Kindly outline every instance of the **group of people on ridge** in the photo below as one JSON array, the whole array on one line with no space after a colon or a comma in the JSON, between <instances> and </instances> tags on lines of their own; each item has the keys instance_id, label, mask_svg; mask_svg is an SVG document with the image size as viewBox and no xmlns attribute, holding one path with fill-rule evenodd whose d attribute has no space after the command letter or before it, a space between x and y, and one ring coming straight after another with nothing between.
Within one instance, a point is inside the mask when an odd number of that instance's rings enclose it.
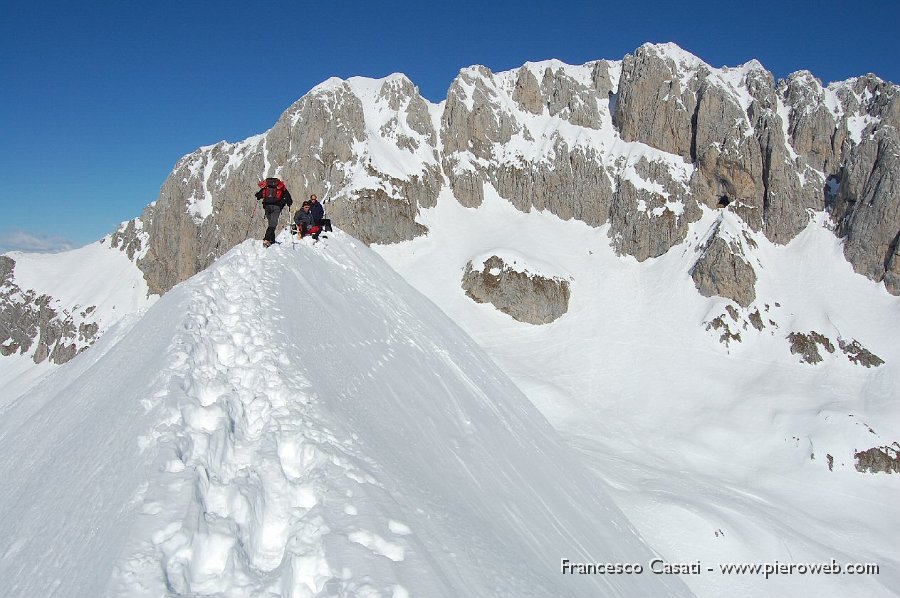
<instances>
[{"instance_id":1,"label":"group of people on ridge","mask_svg":"<svg viewBox=\"0 0 900 598\"><path fill-rule=\"evenodd\" d=\"M293 200L284 182L275 177L270 177L258 183L259 189L254 196L262 202L268 225L263 240L263 246L268 247L275 242L275 231L283 208L292 206ZM317 241L322 230L331 230L330 221L325 218L324 208L319 202L316 194L312 194L309 200L302 203L301 208L294 214L292 232L301 238L310 236Z\"/></svg>"}]
</instances>

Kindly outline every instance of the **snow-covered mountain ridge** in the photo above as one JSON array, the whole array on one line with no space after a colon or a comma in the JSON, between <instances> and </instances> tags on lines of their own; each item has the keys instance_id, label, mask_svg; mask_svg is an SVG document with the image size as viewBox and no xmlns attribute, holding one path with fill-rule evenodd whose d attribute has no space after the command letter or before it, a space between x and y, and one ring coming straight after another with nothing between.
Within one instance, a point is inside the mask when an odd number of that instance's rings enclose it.
<instances>
[{"instance_id":1,"label":"snow-covered mountain ridge","mask_svg":"<svg viewBox=\"0 0 900 598\"><path fill-rule=\"evenodd\" d=\"M605 224L616 251L642 260L660 255L686 240L688 227L702 216L702 209L726 200L749 229L785 244L807 226L811 212L829 211L847 257L857 271L897 292L897 239L900 234L900 143L900 102L896 86L871 75L823 86L808 72L799 72L778 83L756 60L735 68L714 68L673 44L646 44L620 61L599 60L575 67L554 60L527 64L517 70L498 73L477 66L461 70L441 105L426 101L407 77L331 79L317 86L288 109L270 131L238 143L221 142L184 157L162 187L160 198L139 218L125 224L110 239L140 267L151 293L159 294L204 268L235 243L260 231L261 221L250 222L254 182L268 173L281 175L299 198L314 191L324 198L335 223L367 243L392 243L427 234L420 211L434 206L441 189L448 188L463 206L478 206L489 186L522 211L547 210L565 220L575 218L597 227ZM745 306L757 276L753 257L717 240L701 265L690 269L702 294L718 294ZM35 332L31 345L11 334L2 343L4 352L26 354L41 362L55 347L43 348ZM10 329L23 328L20 302L0 315ZM64 339L54 357L59 363L74 353Z\"/></svg>"},{"instance_id":2,"label":"snow-covered mountain ridge","mask_svg":"<svg viewBox=\"0 0 900 598\"><path fill-rule=\"evenodd\" d=\"M167 293L131 330L80 356L43 381L30 395L5 408L0 422L0 506L0 575L6 596L497 596L690 595L674 577L560 575L560 558L578 562L648 562L657 555L639 538L590 472L516 387L462 331L362 243L336 231L324 244L264 248L248 242L230 251L210 269Z\"/></svg>"},{"instance_id":3,"label":"snow-covered mountain ridge","mask_svg":"<svg viewBox=\"0 0 900 598\"><path fill-rule=\"evenodd\" d=\"M270 131L237 143L220 142L184 157L162 187L160 197L139 218L124 224L110 239L139 266L152 294L159 294L204 268L235 243L259 232L260 220L250 223L254 182L268 173L281 175L299 198L313 191L324 197L334 222L366 243L392 243L428 234L420 219L420 210L433 207L441 190L448 187L462 205L477 207L489 185L520 210L547 210L565 220L575 218L597 227L609 223L608 233L617 252L642 260L660 255L686 240L688 226L701 217L702 209L726 200L748 227L783 245L805 228L812 212L829 211L853 268L897 294L897 239L900 234L900 143L900 101L896 86L871 75L823 86L808 72L799 72L778 83L756 60L735 68L714 68L673 44L646 44L620 61L599 60L575 67L554 60L527 64L516 70L499 73L477 66L461 70L441 105L426 101L407 77L331 79L317 86L288 109ZM699 270L698 289L745 303L756 276L752 258L719 243ZM40 361L55 350L43 348L35 333L32 342L2 340L4 353L27 353ZM10 329L22 328L22 302L0 315ZM60 362L73 354L71 341L54 358ZM733 283L715 284L736 270L741 273Z\"/></svg>"},{"instance_id":4,"label":"snow-covered mountain ridge","mask_svg":"<svg viewBox=\"0 0 900 598\"><path fill-rule=\"evenodd\" d=\"M661 255L684 240L688 225L700 218L700 206L715 206L724 195L750 228L784 244L806 227L809 211L830 211L847 242L845 254L856 270L898 292L894 259L900 214L897 188L900 99L897 86L869 75L824 87L806 71L777 82L756 60L736 68L714 68L672 44L646 45L619 61L595 61L577 67L554 61L530 63L515 71L495 73L481 66L461 70L441 104L428 103L406 76L326 81L289 107L269 132L236 144L222 142L182 158L162 189L159 200L140 217L150 235L141 264L153 292L162 292L201 269L247 235L253 185L264 174L279 174L299 198L314 192L325 198L335 223L367 243L391 243L427 233L417 220L421 208L432 207L441 189L448 186L463 205L478 206L487 184L521 210L546 209L564 219L576 218L596 227L607 223L617 251L641 259Z\"/></svg>"}]
</instances>

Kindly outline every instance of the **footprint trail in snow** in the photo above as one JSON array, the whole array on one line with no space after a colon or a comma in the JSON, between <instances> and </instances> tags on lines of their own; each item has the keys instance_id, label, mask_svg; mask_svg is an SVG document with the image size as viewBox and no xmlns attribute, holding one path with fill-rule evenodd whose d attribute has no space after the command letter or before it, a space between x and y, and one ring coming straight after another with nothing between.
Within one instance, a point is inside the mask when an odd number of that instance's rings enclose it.
<instances>
[{"instance_id":1,"label":"footprint trail in snow","mask_svg":"<svg viewBox=\"0 0 900 598\"><path fill-rule=\"evenodd\" d=\"M120 564L110 592L121 596L156 595L161 591L182 595L251 595L258 591L280 596L315 595L324 588L351 594L367 585L353 582L350 569L333 571L324 557L324 539L330 532L320 504L326 490L340 484L341 477L356 484L368 477L352 464L359 459L351 443L340 443L310 405L317 399L308 379L292 364L282 340L273 331L282 322L302 312L301 301L279 304L271 292L277 276L266 264L267 254L255 247L241 247L241 258L200 275L203 283L197 287L182 332L171 347L171 376L165 400L170 415L156 433L164 449L155 492L145 498L139 529L158 528ZM348 540L395 561L403 560L403 547L372 532L352 526ZM343 492L347 503L342 519L350 519L352 489ZM388 594L403 595L403 587L393 583Z\"/></svg>"},{"instance_id":2,"label":"footprint trail in snow","mask_svg":"<svg viewBox=\"0 0 900 598\"><path fill-rule=\"evenodd\" d=\"M139 512L106 590L109 596L293 596L576 596L686 593L679 581L648 578L625 580L559 576L559 558L645 560L653 554L601 490L596 477L585 469L524 396L453 322L399 277L379 256L358 242L336 230L325 243L263 247L247 242L232 250L210 268L180 286L185 311L167 348L168 362L143 406L161 417L137 443L156 454L154 473L135 497Z\"/></svg>"}]
</instances>

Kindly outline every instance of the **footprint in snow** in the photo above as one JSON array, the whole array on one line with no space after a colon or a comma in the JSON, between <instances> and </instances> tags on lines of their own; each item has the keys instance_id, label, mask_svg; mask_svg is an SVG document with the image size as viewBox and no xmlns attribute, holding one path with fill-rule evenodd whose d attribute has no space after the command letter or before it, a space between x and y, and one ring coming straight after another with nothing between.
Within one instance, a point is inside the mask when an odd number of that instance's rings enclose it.
<instances>
[{"instance_id":1,"label":"footprint in snow","mask_svg":"<svg viewBox=\"0 0 900 598\"><path fill-rule=\"evenodd\" d=\"M397 535L408 535L412 534L411 529L406 525L402 523L393 520L389 520L388 525L388 529L393 533Z\"/></svg>"},{"instance_id":2,"label":"footprint in snow","mask_svg":"<svg viewBox=\"0 0 900 598\"><path fill-rule=\"evenodd\" d=\"M405 552L403 547L397 544L388 541L376 534L372 532L364 530L358 530L349 534L348 539L353 542L361 545L368 549L375 554L386 557L395 562L399 562L405 560Z\"/></svg>"}]
</instances>

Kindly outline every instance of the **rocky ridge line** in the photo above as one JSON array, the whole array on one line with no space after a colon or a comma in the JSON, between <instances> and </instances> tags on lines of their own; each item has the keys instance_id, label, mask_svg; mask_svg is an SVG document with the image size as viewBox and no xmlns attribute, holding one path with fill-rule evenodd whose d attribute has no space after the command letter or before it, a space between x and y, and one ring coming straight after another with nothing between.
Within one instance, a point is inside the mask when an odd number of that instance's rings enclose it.
<instances>
[{"instance_id":1,"label":"rocky ridge line","mask_svg":"<svg viewBox=\"0 0 900 598\"><path fill-rule=\"evenodd\" d=\"M661 255L684 240L688 225L701 217L701 206L714 206L724 197L747 225L777 243L786 243L808 224L810 211L829 210L838 223L837 234L846 238L845 255L858 272L884 284L894 294L900 293L900 260L896 259L900 234L900 137L900 95L896 86L869 75L823 87L810 73L798 72L779 82L755 60L736 68L713 68L672 44L645 44L619 62L602 60L575 67L554 61L527 64L517 70L497 74L482 66L461 70L442 105L428 103L408 78L328 80L292 105L266 133L235 144L222 142L182 158L141 220L150 232L146 254L139 262L153 293L160 293L202 269L237 242L260 233L261 219L250 222L254 182L264 175L281 175L297 198L316 192L323 196L334 223L369 243L400 242L428 232L415 219L420 209L434 206L439 190L446 184L463 205L477 206L488 183L520 210L540 209L598 226L608 223L616 251L642 260ZM383 160L385 147L395 159Z\"/></svg>"}]
</instances>

